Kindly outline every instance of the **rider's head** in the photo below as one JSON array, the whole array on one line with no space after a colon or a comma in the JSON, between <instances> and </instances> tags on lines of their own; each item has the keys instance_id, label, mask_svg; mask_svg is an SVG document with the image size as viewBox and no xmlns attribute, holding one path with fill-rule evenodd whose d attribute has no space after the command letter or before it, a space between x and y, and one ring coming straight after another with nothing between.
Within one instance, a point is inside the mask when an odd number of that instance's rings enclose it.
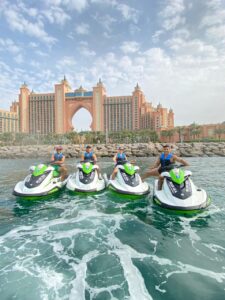
<instances>
[{"instance_id":1,"label":"rider's head","mask_svg":"<svg viewBox=\"0 0 225 300\"><path fill-rule=\"evenodd\" d=\"M63 147L61 146L56 146L55 149L57 152L61 152L63 149Z\"/></svg>"},{"instance_id":2,"label":"rider's head","mask_svg":"<svg viewBox=\"0 0 225 300\"><path fill-rule=\"evenodd\" d=\"M163 147L163 152L168 153L171 151L171 148L169 144L164 144Z\"/></svg>"},{"instance_id":3,"label":"rider's head","mask_svg":"<svg viewBox=\"0 0 225 300\"><path fill-rule=\"evenodd\" d=\"M86 152L90 153L89 152L91 151L92 147L89 145L87 145L86 148Z\"/></svg>"},{"instance_id":4,"label":"rider's head","mask_svg":"<svg viewBox=\"0 0 225 300\"><path fill-rule=\"evenodd\" d=\"M120 146L118 148L118 152L121 152L119 153L123 152L124 148Z\"/></svg>"}]
</instances>

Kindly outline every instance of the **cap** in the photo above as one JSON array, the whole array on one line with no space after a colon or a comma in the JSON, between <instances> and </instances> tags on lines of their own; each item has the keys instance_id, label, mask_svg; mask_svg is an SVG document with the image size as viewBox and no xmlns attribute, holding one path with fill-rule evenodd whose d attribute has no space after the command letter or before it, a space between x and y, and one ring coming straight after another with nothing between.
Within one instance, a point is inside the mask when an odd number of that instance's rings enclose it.
<instances>
[{"instance_id":1,"label":"cap","mask_svg":"<svg viewBox=\"0 0 225 300\"><path fill-rule=\"evenodd\" d=\"M89 145L87 145L86 148L93 148Z\"/></svg>"},{"instance_id":2,"label":"cap","mask_svg":"<svg viewBox=\"0 0 225 300\"><path fill-rule=\"evenodd\" d=\"M163 148L168 148L166 147L170 148L170 145L168 144L163 144Z\"/></svg>"},{"instance_id":3,"label":"cap","mask_svg":"<svg viewBox=\"0 0 225 300\"><path fill-rule=\"evenodd\" d=\"M119 145L118 150L124 150L124 149L121 145L120 147Z\"/></svg>"},{"instance_id":4,"label":"cap","mask_svg":"<svg viewBox=\"0 0 225 300\"><path fill-rule=\"evenodd\" d=\"M60 146L56 146L55 149L58 150L62 150L63 148L63 147L59 145Z\"/></svg>"}]
</instances>

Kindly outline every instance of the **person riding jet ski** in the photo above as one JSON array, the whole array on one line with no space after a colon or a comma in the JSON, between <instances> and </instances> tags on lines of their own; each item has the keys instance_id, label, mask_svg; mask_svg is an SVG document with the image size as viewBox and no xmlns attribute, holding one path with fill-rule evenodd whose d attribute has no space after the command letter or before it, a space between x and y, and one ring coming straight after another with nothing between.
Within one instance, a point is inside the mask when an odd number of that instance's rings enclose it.
<instances>
[{"instance_id":1,"label":"person riding jet ski","mask_svg":"<svg viewBox=\"0 0 225 300\"><path fill-rule=\"evenodd\" d=\"M81 161L77 166L78 171L74 173L69 179L67 183L67 188L72 191L85 192L97 192L103 190L105 187L105 181L102 177L100 173L99 167L96 165L97 159L96 155L92 152L92 147L88 145L86 148L86 151L82 154L81 159Z\"/></svg>"},{"instance_id":2,"label":"person riding jet ski","mask_svg":"<svg viewBox=\"0 0 225 300\"><path fill-rule=\"evenodd\" d=\"M111 179L114 180L118 171L117 165L121 164L122 162L127 161L127 158L124 152L122 151L124 151L123 147L119 146L121 147L118 147L118 151L113 158L114 163L115 161L115 166L113 172L111 176Z\"/></svg>"},{"instance_id":3,"label":"person riding jet ski","mask_svg":"<svg viewBox=\"0 0 225 300\"><path fill-rule=\"evenodd\" d=\"M119 147L118 150L117 154L113 157L113 161L116 163L112 174L108 183L109 188L119 193L130 195L139 195L137 196L144 195L148 193L149 193L150 189L147 183L143 183L141 179L139 174L136 172L140 169L139 168L138 166L133 165L133 162L128 162L125 154L122 147Z\"/></svg>"},{"instance_id":4,"label":"person riding jet ski","mask_svg":"<svg viewBox=\"0 0 225 300\"><path fill-rule=\"evenodd\" d=\"M68 177L67 172L67 170L64 165L63 165L65 161L65 157L63 153L62 154L63 147L61 146L56 146L55 149L55 153L52 154L51 160L51 164L54 168L55 171L60 173L61 179L63 181Z\"/></svg>"},{"instance_id":5,"label":"person riding jet ski","mask_svg":"<svg viewBox=\"0 0 225 300\"><path fill-rule=\"evenodd\" d=\"M66 177L67 177L66 169L61 165L65 160L64 156L61 152L62 148L61 146L56 148L56 153L52 157L52 162L39 164L34 166L30 166L30 173L24 180L17 183L13 190L13 194L17 196L28 197L33 197L35 198L41 196L49 195L55 193L61 189L65 186L67 181ZM61 170L61 174L59 173ZM52 163L55 165L50 164Z\"/></svg>"},{"instance_id":6,"label":"person riding jet ski","mask_svg":"<svg viewBox=\"0 0 225 300\"><path fill-rule=\"evenodd\" d=\"M153 166L145 173L141 176L142 180L144 180L149 177L152 176L158 176L158 190L161 190L163 185L164 177L160 175L163 172L172 169L175 162L178 162L185 166L189 166L189 164L183 159L175 155L171 152L171 148L170 145L166 144L164 144L163 147L163 153L158 158Z\"/></svg>"}]
</instances>

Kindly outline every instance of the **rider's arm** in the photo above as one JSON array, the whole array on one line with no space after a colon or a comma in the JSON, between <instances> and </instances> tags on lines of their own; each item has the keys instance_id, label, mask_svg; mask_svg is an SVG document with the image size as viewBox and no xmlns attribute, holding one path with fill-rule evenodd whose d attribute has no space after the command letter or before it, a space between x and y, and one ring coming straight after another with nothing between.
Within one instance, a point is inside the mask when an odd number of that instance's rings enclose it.
<instances>
[{"instance_id":1,"label":"rider's arm","mask_svg":"<svg viewBox=\"0 0 225 300\"><path fill-rule=\"evenodd\" d=\"M51 158L51 162L54 162L54 154L52 154Z\"/></svg>"},{"instance_id":2,"label":"rider's arm","mask_svg":"<svg viewBox=\"0 0 225 300\"><path fill-rule=\"evenodd\" d=\"M65 156L63 154L62 161L61 159L60 164L63 164L65 160Z\"/></svg>"},{"instance_id":3,"label":"rider's arm","mask_svg":"<svg viewBox=\"0 0 225 300\"><path fill-rule=\"evenodd\" d=\"M93 154L94 162L97 162L97 158L95 154Z\"/></svg>"},{"instance_id":4,"label":"rider's arm","mask_svg":"<svg viewBox=\"0 0 225 300\"><path fill-rule=\"evenodd\" d=\"M155 163L151 168L150 166L150 169L154 169L160 166L160 159L158 158Z\"/></svg>"},{"instance_id":5,"label":"rider's arm","mask_svg":"<svg viewBox=\"0 0 225 300\"><path fill-rule=\"evenodd\" d=\"M81 157L81 161L84 161L84 154L82 154Z\"/></svg>"},{"instance_id":6,"label":"rider's arm","mask_svg":"<svg viewBox=\"0 0 225 300\"><path fill-rule=\"evenodd\" d=\"M184 165L185 166L189 166L188 162L181 158L176 156L175 154L173 157L174 161L176 161Z\"/></svg>"},{"instance_id":7,"label":"rider's arm","mask_svg":"<svg viewBox=\"0 0 225 300\"><path fill-rule=\"evenodd\" d=\"M62 160L58 161L60 160L54 162L55 165L59 165L59 166L63 164L65 160L65 155L64 157L63 155Z\"/></svg>"},{"instance_id":8,"label":"rider's arm","mask_svg":"<svg viewBox=\"0 0 225 300\"><path fill-rule=\"evenodd\" d=\"M116 159L117 155L118 154L114 155L113 160L116 164L117 160Z\"/></svg>"}]
</instances>

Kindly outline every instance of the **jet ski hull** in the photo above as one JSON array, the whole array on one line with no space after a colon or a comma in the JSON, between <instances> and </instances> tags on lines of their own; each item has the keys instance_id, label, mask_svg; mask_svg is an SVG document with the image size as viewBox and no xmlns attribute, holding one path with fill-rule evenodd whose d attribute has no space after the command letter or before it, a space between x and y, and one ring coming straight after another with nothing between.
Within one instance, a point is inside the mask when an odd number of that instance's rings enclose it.
<instances>
[{"instance_id":1,"label":"jet ski hull","mask_svg":"<svg viewBox=\"0 0 225 300\"><path fill-rule=\"evenodd\" d=\"M59 191L66 185L67 181L67 179L62 182L59 177L52 177L52 173L48 173L50 174L38 185L34 185L33 187L28 185L27 182L29 182L31 175L27 176L24 181L22 181L18 182L14 188L13 193L13 195L21 197L27 197L32 198L32 197L36 198L44 196L51 195Z\"/></svg>"},{"instance_id":2,"label":"jet ski hull","mask_svg":"<svg viewBox=\"0 0 225 300\"><path fill-rule=\"evenodd\" d=\"M79 171L78 171L72 175L68 180L66 187L69 190L73 192L91 193L92 192L99 192L105 189L106 188L106 184L104 179L99 179L97 173L97 171L92 182L88 183L84 183L80 181L79 176Z\"/></svg>"},{"instance_id":3,"label":"jet ski hull","mask_svg":"<svg viewBox=\"0 0 225 300\"><path fill-rule=\"evenodd\" d=\"M146 182L142 182L142 181L139 174L135 173L131 175L125 173L123 165L118 167L118 172L114 180L110 179L108 182L108 187L113 190L120 194L129 195L140 196L148 194L150 192L150 188L148 184Z\"/></svg>"},{"instance_id":4,"label":"jet ski hull","mask_svg":"<svg viewBox=\"0 0 225 300\"><path fill-rule=\"evenodd\" d=\"M210 205L211 201L210 197L207 196L206 192L202 189L196 188L191 179L189 179L192 192L190 196L185 199L183 199L177 198L172 195L168 186L166 182L164 182L163 187L163 189L159 191L158 188L158 180L155 180L153 198L154 203L159 206L165 209L172 210L178 212L189 213L193 213L200 212L207 208Z\"/></svg>"},{"instance_id":5,"label":"jet ski hull","mask_svg":"<svg viewBox=\"0 0 225 300\"><path fill-rule=\"evenodd\" d=\"M134 195L138 196L147 195L150 191L150 187L146 184L148 183L142 183L138 188L126 187L126 189L124 189L124 187L118 184L119 183L115 180L110 180L109 183L108 187L114 191L118 192L117 193L129 195Z\"/></svg>"}]
</instances>

